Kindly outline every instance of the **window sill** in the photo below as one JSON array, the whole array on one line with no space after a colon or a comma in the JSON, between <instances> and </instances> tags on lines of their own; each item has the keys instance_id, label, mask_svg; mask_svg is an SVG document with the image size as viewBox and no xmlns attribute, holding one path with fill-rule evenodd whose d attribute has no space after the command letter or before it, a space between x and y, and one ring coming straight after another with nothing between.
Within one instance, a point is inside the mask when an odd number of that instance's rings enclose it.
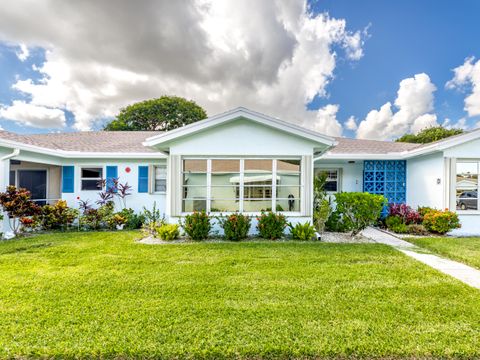
<instances>
[{"instance_id":1,"label":"window sill","mask_svg":"<svg viewBox=\"0 0 480 360\"><path fill-rule=\"evenodd\" d=\"M480 210L456 210L455 212L459 215L480 215Z\"/></svg>"}]
</instances>

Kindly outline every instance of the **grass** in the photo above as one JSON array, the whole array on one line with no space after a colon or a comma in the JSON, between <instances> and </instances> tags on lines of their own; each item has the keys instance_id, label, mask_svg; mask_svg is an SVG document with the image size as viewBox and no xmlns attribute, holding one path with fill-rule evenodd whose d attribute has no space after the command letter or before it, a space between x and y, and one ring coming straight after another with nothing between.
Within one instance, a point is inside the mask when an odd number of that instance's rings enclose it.
<instances>
[{"instance_id":1,"label":"grass","mask_svg":"<svg viewBox=\"0 0 480 360\"><path fill-rule=\"evenodd\" d=\"M429 250L437 254L451 259L456 260L480 269L480 238L468 237L457 238L449 237L435 237L431 238L408 238L407 241L411 242L421 247Z\"/></svg>"},{"instance_id":2,"label":"grass","mask_svg":"<svg viewBox=\"0 0 480 360\"><path fill-rule=\"evenodd\" d=\"M383 244L271 243L201 243L151 246L135 243L136 232L44 234L34 238L0 243L0 357L101 357L220 358L417 357L456 357L472 358L480 356L480 293L411 259Z\"/></svg>"}]
</instances>

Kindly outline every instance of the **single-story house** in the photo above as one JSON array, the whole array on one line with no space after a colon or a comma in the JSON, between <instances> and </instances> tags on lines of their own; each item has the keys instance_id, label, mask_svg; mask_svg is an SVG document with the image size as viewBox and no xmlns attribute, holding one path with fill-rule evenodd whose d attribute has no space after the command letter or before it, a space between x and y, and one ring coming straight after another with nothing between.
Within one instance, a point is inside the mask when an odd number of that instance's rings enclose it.
<instances>
[{"instance_id":1,"label":"single-story house","mask_svg":"<svg viewBox=\"0 0 480 360\"><path fill-rule=\"evenodd\" d=\"M139 211L144 207L152 208L154 201L170 221L177 221L183 214L202 209L214 213L238 211L256 215L262 210L282 211L293 223L311 220L313 176L321 171L328 174L327 190L331 193L343 191L363 191L385 195L389 202L406 203L412 207L427 206L443 209L448 208L458 212L463 226L455 233L480 234L480 216L478 195L480 164L480 130L476 130L427 145L331 137L245 108L238 108L169 132L142 131L132 132L88 132L23 135L0 131L0 189L10 184L29 189L34 199L41 203L50 203L64 198L70 206L78 206L78 199L96 201L101 190L98 180L115 178L132 186L132 195L127 198L127 206Z\"/></svg>"}]
</instances>

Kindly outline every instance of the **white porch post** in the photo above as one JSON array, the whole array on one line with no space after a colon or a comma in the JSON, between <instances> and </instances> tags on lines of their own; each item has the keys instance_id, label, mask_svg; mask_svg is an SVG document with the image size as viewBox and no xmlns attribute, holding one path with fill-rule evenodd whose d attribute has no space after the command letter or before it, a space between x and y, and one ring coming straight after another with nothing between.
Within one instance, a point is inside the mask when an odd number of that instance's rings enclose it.
<instances>
[{"instance_id":1,"label":"white porch post","mask_svg":"<svg viewBox=\"0 0 480 360\"><path fill-rule=\"evenodd\" d=\"M0 159L0 192L4 192L9 184L10 162L10 158L5 159L5 157L4 157ZM1 227L0 231L4 234L7 232L11 231L9 224L8 218L6 213L3 212L4 217L2 221L0 221L0 225Z\"/></svg>"}]
</instances>

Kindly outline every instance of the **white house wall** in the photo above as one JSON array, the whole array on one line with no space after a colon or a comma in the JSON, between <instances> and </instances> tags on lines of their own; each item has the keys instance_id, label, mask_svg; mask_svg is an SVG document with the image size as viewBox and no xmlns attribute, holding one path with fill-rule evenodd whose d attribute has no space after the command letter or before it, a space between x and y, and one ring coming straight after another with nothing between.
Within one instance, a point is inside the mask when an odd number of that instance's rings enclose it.
<instances>
[{"instance_id":1,"label":"white house wall","mask_svg":"<svg viewBox=\"0 0 480 360\"><path fill-rule=\"evenodd\" d=\"M142 166L166 164L165 160L149 161L133 160L105 160L81 159L65 163L65 165L75 165L74 193L62 193L62 198L66 200L69 206L78 207L79 203L78 197L83 200L88 200L92 205L99 199L98 195L99 191L81 191L81 167L102 167L105 175L105 166L118 166L118 175L120 183L127 183L132 186L131 193L133 194L127 197L127 207L133 209L137 212L142 211L144 207L152 209L154 201L161 212L165 214L166 194L154 193L138 193L138 166ZM117 210L121 209L119 202L115 200ZM125 172L127 167L131 169L130 173ZM148 181L153 181L150 177Z\"/></svg>"},{"instance_id":2,"label":"white house wall","mask_svg":"<svg viewBox=\"0 0 480 360\"><path fill-rule=\"evenodd\" d=\"M444 160L442 152L430 155L407 160L407 204L415 208L419 206L427 206L441 209L445 208L444 199L445 197Z\"/></svg>"},{"instance_id":3,"label":"white house wall","mask_svg":"<svg viewBox=\"0 0 480 360\"><path fill-rule=\"evenodd\" d=\"M317 174L318 170L325 169L341 169L340 180L340 186L339 191L346 192L363 192L363 167L364 169L363 161L358 161L358 160L353 163L343 162L336 162L325 160L317 160L314 165L315 170L315 174Z\"/></svg>"},{"instance_id":4,"label":"white house wall","mask_svg":"<svg viewBox=\"0 0 480 360\"><path fill-rule=\"evenodd\" d=\"M178 140L170 145L170 153L178 155L190 155L243 156L287 156L312 155L314 146L317 145L310 141L266 126L246 120L239 119L239 120L216 127Z\"/></svg>"}]
</instances>

